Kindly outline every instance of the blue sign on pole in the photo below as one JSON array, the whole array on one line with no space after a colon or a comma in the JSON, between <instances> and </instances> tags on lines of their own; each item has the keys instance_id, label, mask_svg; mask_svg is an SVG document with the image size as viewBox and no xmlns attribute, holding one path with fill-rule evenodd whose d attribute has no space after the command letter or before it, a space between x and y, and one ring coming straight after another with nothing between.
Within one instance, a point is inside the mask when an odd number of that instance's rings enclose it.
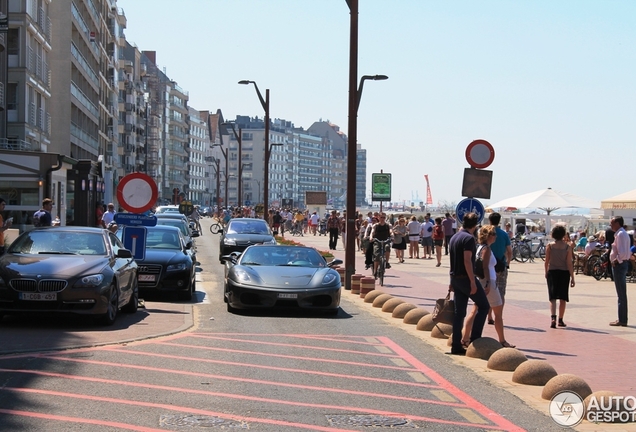
<instances>
[{"instance_id":1,"label":"blue sign on pole","mask_svg":"<svg viewBox=\"0 0 636 432\"><path fill-rule=\"evenodd\" d=\"M472 212L477 214L478 218L478 223L481 223L484 217L485 211L484 207L482 203L476 199L472 198L467 198L459 202L456 208L456 214L458 219L460 223L463 223L463 219L465 214Z\"/></svg>"},{"instance_id":2,"label":"blue sign on pole","mask_svg":"<svg viewBox=\"0 0 636 432\"><path fill-rule=\"evenodd\" d=\"M131 251L135 260L145 260L146 239L147 229L142 226L124 226L122 236L124 247Z\"/></svg>"},{"instance_id":3,"label":"blue sign on pole","mask_svg":"<svg viewBox=\"0 0 636 432\"><path fill-rule=\"evenodd\" d=\"M141 214L127 213L116 213L114 217L115 222L119 225L136 226L156 226L157 222L156 216L152 215L149 216Z\"/></svg>"}]
</instances>

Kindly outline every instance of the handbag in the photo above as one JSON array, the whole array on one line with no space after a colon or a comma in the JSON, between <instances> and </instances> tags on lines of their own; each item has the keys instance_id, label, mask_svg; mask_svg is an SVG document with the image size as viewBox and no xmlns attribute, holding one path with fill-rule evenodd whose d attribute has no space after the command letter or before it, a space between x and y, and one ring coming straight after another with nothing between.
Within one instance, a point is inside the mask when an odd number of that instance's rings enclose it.
<instances>
[{"instance_id":1,"label":"handbag","mask_svg":"<svg viewBox=\"0 0 636 432\"><path fill-rule=\"evenodd\" d=\"M454 300L450 299L450 295L451 291L449 290L447 295L445 298L441 298L437 300L432 314L432 321L436 323L443 323L452 325L454 320L455 312L455 307Z\"/></svg>"}]
</instances>

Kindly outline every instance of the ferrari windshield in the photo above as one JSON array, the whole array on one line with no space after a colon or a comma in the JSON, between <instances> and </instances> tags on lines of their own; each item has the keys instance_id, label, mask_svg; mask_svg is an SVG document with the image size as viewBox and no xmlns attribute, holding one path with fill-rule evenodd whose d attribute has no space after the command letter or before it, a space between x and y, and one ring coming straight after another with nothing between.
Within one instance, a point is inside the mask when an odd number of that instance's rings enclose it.
<instances>
[{"instance_id":1,"label":"ferrari windshield","mask_svg":"<svg viewBox=\"0 0 636 432\"><path fill-rule=\"evenodd\" d=\"M319 268L326 267L326 261L315 249L306 247L292 246L254 246L245 250L241 257L240 264L242 265L279 266L293 266Z\"/></svg>"}]
</instances>

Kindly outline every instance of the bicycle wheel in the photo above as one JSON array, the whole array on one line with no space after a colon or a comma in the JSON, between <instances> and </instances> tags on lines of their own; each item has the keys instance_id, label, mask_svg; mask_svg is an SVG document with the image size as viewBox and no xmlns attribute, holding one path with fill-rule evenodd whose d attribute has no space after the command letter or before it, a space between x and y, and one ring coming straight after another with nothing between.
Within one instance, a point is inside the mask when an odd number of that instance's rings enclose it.
<instances>
[{"instance_id":1,"label":"bicycle wheel","mask_svg":"<svg viewBox=\"0 0 636 432\"><path fill-rule=\"evenodd\" d=\"M381 287L383 285L385 270L385 264L384 260L382 260L379 265L378 268L378 279Z\"/></svg>"},{"instance_id":2,"label":"bicycle wheel","mask_svg":"<svg viewBox=\"0 0 636 432\"><path fill-rule=\"evenodd\" d=\"M522 262L520 256L519 245L515 244L512 249L512 254L513 258L515 261Z\"/></svg>"},{"instance_id":3,"label":"bicycle wheel","mask_svg":"<svg viewBox=\"0 0 636 432\"><path fill-rule=\"evenodd\" d=\"M212 234L218 234L218 233L221 229L220 225L218 223L214 223L210 226L210 230Z\"/></svg>"},{"instance_id":4,"label":"bicycle wheel","mask_svg":"<svg viewBox=\"0 0 636 432\"><path fill-rule=\"evenodd\" d=\"M532 250L530 246L526 244L520 246L520 251L522 262L531 261L533 261L534 258Z\"/></svg>"},{"instance_id":5,"label":"bicycle wheel","mask_svg":"<svg viewBox=\"0 0 636 432\"><path fill-rule=\"evenodd\" d=\"M591 271L591 275L597 280L599 280L604 276L606 275L601 260L596 260L598 261L595 261Z\"/></svg>"},{"instance_id":6,"label":"bicycle wheel","mask_svg":"<svg viewBox=\"0 0 636 432\"><path fill-rule=\"evenodd\" d=\"M544 261L545 261L545 257L546 253L545 245L541 244L538 249L538 256Z\"/></svg>"}]
</instances>

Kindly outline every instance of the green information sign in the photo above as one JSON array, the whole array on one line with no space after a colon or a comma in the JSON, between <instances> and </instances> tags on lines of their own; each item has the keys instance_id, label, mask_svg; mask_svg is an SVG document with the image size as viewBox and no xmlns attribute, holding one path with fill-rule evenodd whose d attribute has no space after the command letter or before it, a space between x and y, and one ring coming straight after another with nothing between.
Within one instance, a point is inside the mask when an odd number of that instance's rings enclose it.
<instances>
[{"instance_id":1,"label":"green information sign","mask_svg":"<svg viewBox=\"0 0 636 432\"><path fill-rule=\"evenodd\" d=\"M391 174L387 173L372 173L372 201L391 201Z\"/></svg>"}]
</instances>

